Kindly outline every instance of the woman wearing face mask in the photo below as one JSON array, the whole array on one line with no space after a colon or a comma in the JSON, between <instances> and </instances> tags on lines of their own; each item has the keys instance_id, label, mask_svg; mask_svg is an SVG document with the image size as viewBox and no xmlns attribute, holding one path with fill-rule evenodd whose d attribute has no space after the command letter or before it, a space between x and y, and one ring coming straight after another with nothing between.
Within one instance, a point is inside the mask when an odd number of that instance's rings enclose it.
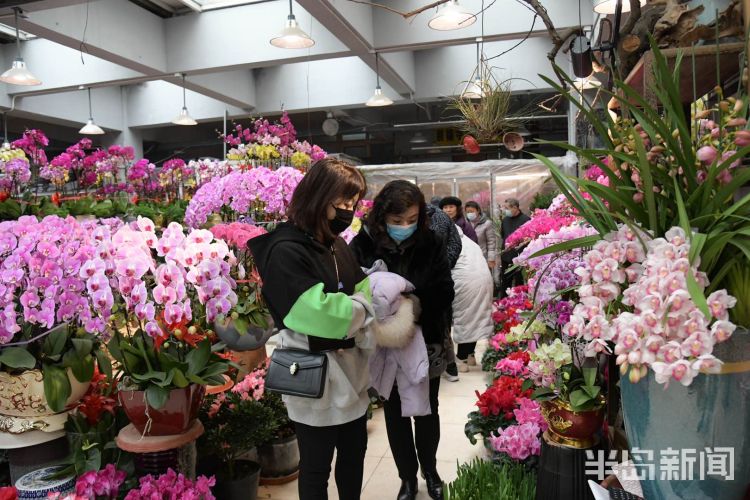
<instances>
[{"instance_id":1,"label":"woman wearing face mask","mask_svg":"<svg viewBox=\"0 0 750 500\"><path fill-rule=\"evenodd\" d=\"M464 213L462 207L462 202L459 198L452 196L443 198L440 202L440 207L453 221L463 232L466 236L476 243L478 243L478 239L473 227L464 217Z\"/></svg>"},{"instance_id":2,"label":"woman wearing face mask","mask_svg":"<svg viewBox=\"0 0 750 500\"><path fill-rule=\"evenodd\" d=\"M494 270L496 264L497 236L493 222L484 215L478 203L474 201L468 201L465 205L465 217L473 227L477 236L477 242L490 269Z\"/></svg>"},{"instance_id":3,"label":"woman wearing face mask","mask_svg":"<svg viewBox=\"0 0 750 500\"><path fill-rule=\"evenodd\" d=\"M280 224L273 232L250 240L249 246L263 282L262 294L280 333L279 346L327 353L327 380L322 397L318 399L283 396L290 418L295 424L300 455L299 498L303 500L327 499L327 487L333 456L336 450L335 478L340 499L359 500L362 487L364 458L367 445L366 417L369 401L367 390L369 386L368 359L375 345L365 328L372 319L368 281L349 248L339 236L352 222L354 209L366 191L365 179L355 167L335 159L324 159L313 165L296 189L288 209L289 222Z\"/></svg>"},{"instance_id":4,"label":"woman wearing face mask","mask_svg":"<svg viewBox=\"0 0 750 500\"><path fill-rule=\"evenodd\" d=\"M436 456L440 435L440 425L438 411L438 393L441 373L445 368L443 345L450 331L451 319L450 311L454 295L454 288L445 246L430 229L423 194L415 185L406 181L392 181L386 185L374 199L374 204L363 228L350 244L360 265L369 268L379 259L383 260L390 272L401 275L415 286L414 294L419 300L422 309L417 321L421 326L430 359L430 415L418 417L410 418L402 416L399 388L394 386L384 405L386 424L389 442L402 482L397 499L402 500L413 500L417 492L417 477L420 467L425 478L428 493L432 499L442 499L442 483L436 468Z\"/></svg>"}]
</instances>

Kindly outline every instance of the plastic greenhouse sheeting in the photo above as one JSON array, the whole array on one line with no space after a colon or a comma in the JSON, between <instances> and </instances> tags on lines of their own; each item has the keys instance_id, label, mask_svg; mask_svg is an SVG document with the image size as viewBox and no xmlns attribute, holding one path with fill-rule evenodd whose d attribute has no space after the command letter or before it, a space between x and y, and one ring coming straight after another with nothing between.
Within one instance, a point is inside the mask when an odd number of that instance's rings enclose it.
<instances>
[{"instance_id":1,"label":"plastic greenhouse sheeting","mask_svg":"<svg viewBox=\"0 0 750 500\"><path fill-rule=\"evenodd\" d=\"M543 163L535 159L500 159L477 162L445 162L369 165L357 167L365 174L368 184L368 198L374 197L386 183L398 179L408 180L418 185L429 202L432 197L457 196L464 202L471 200L477 201L486 213L492 212L492 216L498 216L501 204L508 198L519 198L523 212L528 212L528 207L537 192L554 188L549 171ZM550 158L554 164L570 175L574 175L577 160L574 155Z\"/></svg>"}]
</instances>

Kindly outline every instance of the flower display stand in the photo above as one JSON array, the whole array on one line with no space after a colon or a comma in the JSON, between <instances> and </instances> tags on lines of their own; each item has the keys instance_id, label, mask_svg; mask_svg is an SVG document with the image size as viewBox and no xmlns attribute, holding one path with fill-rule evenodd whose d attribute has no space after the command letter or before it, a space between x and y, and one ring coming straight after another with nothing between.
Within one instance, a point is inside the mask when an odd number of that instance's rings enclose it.
<instances>
[{"instance_id":1,"label":"flower display stand","mask_svg":"<svg viewBox=\"0 0 750 500\"><path fill-rule=\"evenodd\" d=\"M203 434L204 430L202 423L196 419L188 430L182 434L166 436L144 436L131 424L122 429L116 439L117 446L123 450L133 453L137 475L143 475L151 474L156 475L164 473L171 468L191 479L195 479L196 459L196 452L195 441Z\"/></svg>"},{"instance_id":2,"label":"flower display stand","mask_svg":"<svg viewBox=\"0 0 750 500\"><path fill-rule=\"evenodd\" d=\"M536 500L556 500L560 499L573 500L594 500L588 484L589 479L599 482L595 475L587 476L586 472L587 452L592 449L596 455L601 449L600 444L595 444L592 448L586 449L571 448L557 443L549 438L548 431L543 434L541 454L537 478Z\"/></svg>"},{"instance_id":3,"label":"flower display stand","mask_svg":"<svg viewBox=\"0 0 750 500\"><path fill-rule=\"evenodd\" d=\"M33 430L20 434L13 434L6 432L0 432L0 449L8 449L11 482L13 483L25 474L40 468L57 464L68 455L68 443L64 431L46 432Z\"/></svg>"}]
</instances>

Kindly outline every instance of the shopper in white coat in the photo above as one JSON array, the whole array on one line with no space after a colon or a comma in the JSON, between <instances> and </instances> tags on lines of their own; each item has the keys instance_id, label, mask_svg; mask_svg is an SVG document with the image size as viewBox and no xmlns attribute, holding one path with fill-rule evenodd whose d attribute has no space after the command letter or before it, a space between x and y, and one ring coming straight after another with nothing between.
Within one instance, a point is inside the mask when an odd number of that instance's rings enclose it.
<instances>
[{"instance_id":1,"label":"shopper in white coat","mask_svg":"<svg viewBox=\"0 0 750 500\"><path fill-rule=\"evenodd\" d=\"M474 242L463 234L459 229L461 236L462 249L457 262L452 271L452 278L454 282L455 296L453 303L453 339L459 346L456 354L459 371L466 372L470 361L476 364L475 351L477 341L484 338L488 338L493 334L492 311L492 301L494 289L493 279L481 248Z\"/></svg>"}]
</instances>

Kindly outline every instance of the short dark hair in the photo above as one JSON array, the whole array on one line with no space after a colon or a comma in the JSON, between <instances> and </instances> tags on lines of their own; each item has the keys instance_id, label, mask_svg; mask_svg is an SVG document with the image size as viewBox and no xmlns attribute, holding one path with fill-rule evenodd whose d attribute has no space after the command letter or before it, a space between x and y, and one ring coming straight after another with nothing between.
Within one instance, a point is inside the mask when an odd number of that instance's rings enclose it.
<instances>
[{"instance_id":1,"label":"short dark hair","mask_svg":"<svg viewBox=\"0 0 750 500\"><path fill-rule=\"evenodd\" d=\"M520 204L518 200L514 198L509 198L505 200L505 203L510 207L514 207L519 208L520 206Z\"/></svg>"},{"instance_id":2,"label":"short dark hair","mask_svg":"<svg viewBox=\"0 0 750 500\"><path fill-rule=\"evenodd\" d=\"M455 220L461 219L464 215L463 211L462 202L458 197L453 196L449 196L442 199L440 203L440 209L447 205L452 205L456 207L456 213Z\"/></svg>"},{"instance_id":3,"label":"short dark hair","mask_svg":"<svg viewBox=\"0 0 750 500\"><path fill-rule=\"evenodd\" d=\"M355 198L361 200L366 194L366 182L362 173L349 163L335 158L325 158L317 162L311 167L295 189L287 211L288 219L304 231L315 237L322 237L325 243L332 243L337 237L330 229L327 217L327 210L329 206L340 200L347 200Z\"/></svg>"},{"instance_id":4,"label":"short dark hair","mask_svg":"<svg viewBox=\"0 0 750 500\"><path fill-rule=\"evenodd\" d=\"M429 231L429 227L424 196L420 189L413 183L402 180L394 180L385 185L375 197L372 208L366 219L366 223L370 236L380 248L388 239L386 223L386 216L404 213L408 209L415 205L419 205L419 215L417 223L417 232Z\"/></svg>"},{"instance_id":5,"label":"short dark hair","mask_svg":"<svg viewBox=\"0 0 750 500\"><path fill-rule=\"evenodd\" d=\"M480 214L482 213L482 209L476 201L471 200L465 203L465 208L473 208L477 210Z\"/></svg>"}]
</instances>

